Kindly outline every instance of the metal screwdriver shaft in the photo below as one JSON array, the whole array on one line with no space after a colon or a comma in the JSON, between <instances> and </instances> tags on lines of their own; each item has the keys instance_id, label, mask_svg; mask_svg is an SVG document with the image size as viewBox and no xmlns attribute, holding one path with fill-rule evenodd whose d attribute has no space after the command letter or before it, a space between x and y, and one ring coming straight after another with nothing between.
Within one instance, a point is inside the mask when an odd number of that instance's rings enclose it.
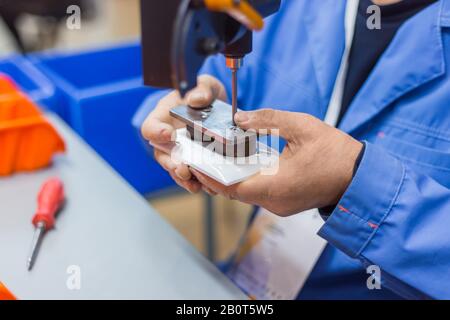
<instances>
[{"instance_id":1,"label":"metal screwdriver shaft","mask_svg":"<svg viewBox=\"0 0 450 320\"><path fill-rule=\"evenodd\" d=\"M237 126L236 125L234 118L234 117L237 112L237 69L232 69L232 120L233 126Z\"/></svg>"},{"instance_id":2,"label":"metal screwdriver shaft","mask_svg":"<svg viewBox=\"0 0 450 320\"><path fill-rule=\"evenodd\" d=\"M232 107L232 120L233 126L237 126L235 122L234 117L237 112L238 108L238 95L237 74L238 70L241 68L243 61L242 57L227 57L226 59L226 63L227 67L231 70L232 74Z\"/></svg>"},{"instance_id":3,"label":"metal screwdriver shaft","mask_svg":"<svg viewBox=\"0 0 450 320\"><path fill-rule=\"evenodd\" d=\"M43 236L45 232L45 223L43 222L39 222L35 230L33 237L32 244L29 257L27 261L27 270L31 270L33 266L42 241Z\"/></svg>"}]
</instances>

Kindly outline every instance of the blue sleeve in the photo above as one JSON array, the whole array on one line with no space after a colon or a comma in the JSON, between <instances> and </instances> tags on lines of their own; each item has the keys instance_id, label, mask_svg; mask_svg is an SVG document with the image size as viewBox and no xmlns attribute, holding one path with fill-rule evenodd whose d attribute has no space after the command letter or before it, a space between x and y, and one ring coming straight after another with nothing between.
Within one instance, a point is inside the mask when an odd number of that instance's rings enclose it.
<instances>
[{"instance_id":1,"label":"blue sleeve","mask_svg":"<svg viewBox=\"0 0 450 320\"><path fill-rule=\"evenodd\" d=\"M338 205L320 231L319 235L351 257L359 259L364 266L377 265L381 270L381 284L405 298L420 299L427 298L450 299L450 271L450 239L449 235L450 215L450 190L429 177L413 171L406 165L392 156L380 147L367 143L364 155L354 178Z\"/></svg>"},{"instance_id":2,"label":"blue sleeve","mask_svg":"<svg viewBox=\"0 0 450 320\"><path fill-rule=\"evenodd\" d=\"M150 112L154 109L161 98L162 98L170 92L170 90L158 90L148 96L140 106L137 111L134 115L132 122L133 127L139 130Z\"/></svg>"}]
</instances>

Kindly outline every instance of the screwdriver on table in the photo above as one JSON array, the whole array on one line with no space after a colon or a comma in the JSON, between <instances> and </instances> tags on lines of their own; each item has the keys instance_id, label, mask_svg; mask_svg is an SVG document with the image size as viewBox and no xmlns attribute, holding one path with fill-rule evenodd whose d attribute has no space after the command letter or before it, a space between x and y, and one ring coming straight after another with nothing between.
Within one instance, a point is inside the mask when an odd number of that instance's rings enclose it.
<instances>
[{"instance_id":1,"label":"screwdriver on table","mask_svg":"<svg viewBox=\"0 0 450 320\"><path fill-rule=\"evenodd\" d=\"M44 233L53 228L55 223L55 215L61 208L64 201L64 187L62 181L57 178L51 178L43 184L37 198L38 204L37 211L33 217L32 222L36 229L33 238L30 255L27 261L27 267L29 271L32 268L38 252Z\"/></svg>"}]
</instances>

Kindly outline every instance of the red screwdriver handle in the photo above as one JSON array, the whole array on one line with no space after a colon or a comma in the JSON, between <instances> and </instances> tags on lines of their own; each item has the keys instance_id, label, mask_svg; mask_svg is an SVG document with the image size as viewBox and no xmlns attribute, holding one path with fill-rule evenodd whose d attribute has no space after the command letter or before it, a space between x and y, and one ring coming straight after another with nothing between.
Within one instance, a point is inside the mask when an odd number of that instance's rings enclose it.
<instances>
[{"instance_id":1,"label":"red screwdriver handle","mask_svg":"<svg viewBox=\"0 0 450 320\"><path fill-rule=\"evenodd\" d=\"M45 229L48 230L53 228L55 223L55 216L62 204L64 200L64 188L63 184L61 180L57 178L51 178L43 184L38 196L38 208L36 213L33 218L32 223L36 227L39 222L45 222Z\"/></svg>"}]
</instances>

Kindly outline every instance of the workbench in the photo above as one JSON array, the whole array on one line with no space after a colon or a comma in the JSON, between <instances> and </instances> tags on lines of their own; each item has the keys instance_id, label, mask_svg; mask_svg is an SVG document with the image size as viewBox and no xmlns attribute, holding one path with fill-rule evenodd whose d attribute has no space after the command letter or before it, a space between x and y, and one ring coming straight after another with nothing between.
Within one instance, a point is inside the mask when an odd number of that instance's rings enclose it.
<instances>
[{"instance_id":1,"label":"workbench","mask_svg":"<svg viewBox=\"0 0 450 320\"><path fill-rule=\"evenodd\" d=\"M31 173L23 173L0 179L0 280L20 299L246 299L245 295L153 210L146 200L137 193L86 144L54 115L47 115L64 139L68 150L66 154L56 157L52 167ZM53 175L61 178L65 185L67 202L56 220L56 228L45 235L35 265L31 271L27 272L26 263L34 230L30 220L36 209L36 196L43 182Z\"/></svg>"}]
</instances>

